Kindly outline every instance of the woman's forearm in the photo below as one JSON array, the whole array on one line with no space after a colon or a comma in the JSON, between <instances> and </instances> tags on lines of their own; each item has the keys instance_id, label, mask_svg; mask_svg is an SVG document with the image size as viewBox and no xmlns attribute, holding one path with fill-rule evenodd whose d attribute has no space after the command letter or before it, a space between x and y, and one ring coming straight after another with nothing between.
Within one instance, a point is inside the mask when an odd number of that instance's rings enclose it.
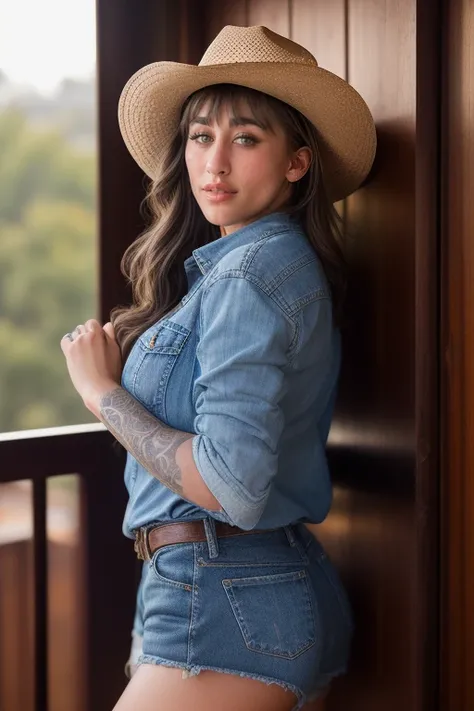
<instances>
[{"instance_id":1,"label":"woman's forearm","mask_svg":"<svg viewBox=\"0 0 474 711\"><path fill-rule=\"evenodd\" d=\"M194 434L171 428L155 417L121 386L115 385L98 394L87 406L104 424L114 436L150 474L175 493L209 510L220 510L220 505L205 484L195 464L192 452L192 442Z\"/></svg>"}]
</instances>

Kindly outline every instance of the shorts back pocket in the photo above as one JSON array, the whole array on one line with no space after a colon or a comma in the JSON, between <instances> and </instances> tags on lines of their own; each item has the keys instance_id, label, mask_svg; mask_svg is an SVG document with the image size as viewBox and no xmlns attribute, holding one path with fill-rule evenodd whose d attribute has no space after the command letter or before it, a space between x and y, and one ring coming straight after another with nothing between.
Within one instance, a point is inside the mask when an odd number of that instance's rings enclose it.
<instances>
[{"instance_id":1,"label":"shorts back pocket","mask_svg":"<svg viewBox=\"0 0 474 711\"><path fill-rule=\"evenodd\" d=\"M293 659L314 645L316 641L316 623L306 571L301 570L292 572L253 577L224 579L222 583L248 649L260 653L289 659Z\"/></svg>"}]
</instances>

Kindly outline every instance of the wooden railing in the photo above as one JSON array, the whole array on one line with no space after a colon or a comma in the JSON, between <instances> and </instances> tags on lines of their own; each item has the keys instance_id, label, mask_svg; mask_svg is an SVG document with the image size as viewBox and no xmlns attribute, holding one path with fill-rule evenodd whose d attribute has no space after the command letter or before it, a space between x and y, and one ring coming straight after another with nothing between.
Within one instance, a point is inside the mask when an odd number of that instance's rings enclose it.
<instances>
[{"instance_id":1,"label":"wooden railing","mask_svg":"<svg viewBox=\"0 0 474 711\"><path fill-rule=\"evenodd\" d=\"M84 707L89 711L102 711L113 706L126 682L123 669L129 650L129 638L133 617L137 569L132 543L123 536L121 528L126 501L126 491L123 483L124 451L116 442L101 423L94 425L87 425L0 434L0 484L23 480L32 481L33 539L33 590L34 688L31 693L34 711L48 711L48 559L46 486L48 478L57 475L74 473L80 475L80 512L79 541L82 581L77 613L82 619L81 647ZM2 574L3 585L8 584ZM21 711L12 708L7 711Z\"/></svg>"}]
</instances>

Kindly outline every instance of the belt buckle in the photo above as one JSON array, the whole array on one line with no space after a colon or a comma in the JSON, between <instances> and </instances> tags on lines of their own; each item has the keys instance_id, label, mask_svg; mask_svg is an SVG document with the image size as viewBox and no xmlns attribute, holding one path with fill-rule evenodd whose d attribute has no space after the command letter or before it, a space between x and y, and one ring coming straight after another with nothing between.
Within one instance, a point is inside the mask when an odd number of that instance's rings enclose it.
<instances>
[{"instance_id":1,"label":"belt buckle","mask_svg":"<svg viewBox=\"0 0 474 711\"><path fill-rule=\"evenodd\" d=\"M136 553L139 560L150 560L151 558L147 535L147 527L142 527L135 531L135 536L134 549Z\"/></svg>"}]
</instances>

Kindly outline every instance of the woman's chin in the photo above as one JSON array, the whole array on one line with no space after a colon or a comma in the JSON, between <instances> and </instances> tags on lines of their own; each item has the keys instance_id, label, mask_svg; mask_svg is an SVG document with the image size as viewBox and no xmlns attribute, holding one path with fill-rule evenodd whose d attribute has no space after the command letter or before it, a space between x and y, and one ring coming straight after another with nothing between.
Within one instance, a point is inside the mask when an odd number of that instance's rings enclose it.
<instances>
[{"instance_id":1,"label":"woman's chin","mask_svg":"<svg viewBox=\"0 0 474 711\"><path fill-rule=\"evenodd\" d=\"M225 219L229 225L235 221L239 221L239 216L242 211L238 209L237 210L234 204L231 208L230 202L225 202L213 204L209 204L201 205L201 210L208 221L212 224L221 225Z\"/></svg>"}]
</instances>

